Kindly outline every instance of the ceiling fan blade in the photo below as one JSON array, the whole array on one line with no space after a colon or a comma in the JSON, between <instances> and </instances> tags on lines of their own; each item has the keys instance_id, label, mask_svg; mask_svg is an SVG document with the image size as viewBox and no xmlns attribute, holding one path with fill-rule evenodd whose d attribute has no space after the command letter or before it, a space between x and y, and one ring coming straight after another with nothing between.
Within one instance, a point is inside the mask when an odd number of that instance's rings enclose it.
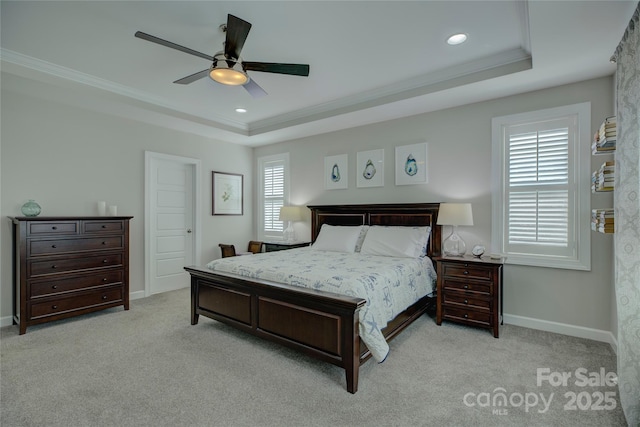
<instances>
[{"instance_id":1,"label":"ceiling fan blade","mask_svg":"<svg viewBox=\"0 0 640 427\"><path fill-rule=\"evenodd\" d=\"M214 58L211 56L191 49L165 40L148 34L140 31L135 32L135 37L139 38L162 45L171 48L196 56L206 59L213 62Z\"/></svg>"},{"instance_id":2,"label":"ceiling fan blade","mask_svg":"<svg viewBox=\"0 0 640 427\"><path fill-rule=\"evenodd\" d=\"M249 82L242 86L247 90L247 92L254 98L259 98L263 97L267 95L266 91L259 86L253 79L250 79Z\"/></svg>"},{"instance_id":3,"label":"ceiling fan blade","mask_svg":"<svg viewBox=\"0 0 640 427\"><path fill-rule=\"evenodd\" d=\"M207 77L209 73L209 69L206 69L201 71L180 79L173 82L173 83L180 84L189 84L202 78Z\"/></svg>"},{"instance_id":4,"label":"ceiling fan blade","mask_svg":"<svg viewBox=\"0 0 640 427\"><path fill-rule=\"evenodd\" d=\"M248 71L254 71L274 73L291 75L308 76L309 74L309 65L305 64L297 64L275 63L255 62L243 61L244 69Z\"/></svg>"},{"instance_id":5,"label":"ceiling fan blade","mask_svg":"<svg viewBox=\"0 0 640 427\"><path fill-rule=\"evenodd\" d=\"M251 28L251 24L235 16L228 14L225 45L224 46L226 55L234 59L238 59L241 51Z\"/></svg>"}]
</instances>

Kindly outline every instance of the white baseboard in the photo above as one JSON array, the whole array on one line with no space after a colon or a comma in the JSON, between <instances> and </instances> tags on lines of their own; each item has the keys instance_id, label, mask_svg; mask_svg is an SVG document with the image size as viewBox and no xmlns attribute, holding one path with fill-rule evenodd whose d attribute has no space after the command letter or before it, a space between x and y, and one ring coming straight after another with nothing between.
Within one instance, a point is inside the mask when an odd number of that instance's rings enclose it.
<instances>
[{"instance_id":1,"label":"white baseboard","mask_svg":"<svg viewBox=\"0 0 640 427\"><path fill-rule=\"evenodd\" d=\"M13 323L13 316L6 316L0 318L0 327L11 326ZM145 296L145 292L143 291L136 291L130 293L130 300L134 300L144 298Z\"/></svg>"},{"instance_id":2,"label":"white baseboard","mask_svg":"<svg viewBox=\"0 0 640 427\"><path fill-rule=\"evenodd\" d=\"M145 291L143 290L141 291L130 292L130 300L134 300L144 298L145 296Z\"/></svg>"},{"instance_id":3,"label":"white baseboard","mask_svg":"<svg viewBox=\"0 0 640 427\"><path fill-rule=\"evenodd\" d=\"M610 344L614 352L617 354L617 341L611 331L600 330L573 325L525 317L516 315L504 314L503 317L504 323L513 325L571 336L589 339Z\"/></svg>"},{"instance_id":4,"label":"white baseboard","mask_svg":"<svg viewBox=\"0 0 640 427\"><path fill-rule=\"evenodd\" d=\"M13 316L6 316L0 318L0 327L11 326L13 323Z\"/></svg>"}]
</instances>

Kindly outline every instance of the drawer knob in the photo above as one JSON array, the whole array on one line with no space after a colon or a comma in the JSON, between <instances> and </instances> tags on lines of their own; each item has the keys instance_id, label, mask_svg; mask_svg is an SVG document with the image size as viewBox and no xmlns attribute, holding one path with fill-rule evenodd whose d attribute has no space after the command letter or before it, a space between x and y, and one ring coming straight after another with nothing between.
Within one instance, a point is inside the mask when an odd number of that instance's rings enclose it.
<instances>
[{"instance_id":1,"label":"drawer knob","mask_svg":"<svg viewBox=\"0 0 640 427\"><path fill-rule=\"evenodd\" d=\"M467 284L465 284L464 287L464 289L469 289L469 285Z\"/></svg>"},{"instance_id":2,"label":"drawer knob","mask_svg":"<svg viewBox=\"0 0 640 427\"><path fill-rule=\"evenodd\" d=\"M53 305L52 308L53 310L54 308L54 310L58 308L58 306L57 305Z\"/></svg>"},{"instance_id":3,"label":"drawer knob","mask_svg":"<svg viewBox=\"0 0 640 427\"><path fill-rule=\"evenodd\" d=\"M102 245L106 245L106 241L102 241Z\"/></svg>"},{"instance_id":4,"label":"drawer knob","mask_svg":"<svg viewBox=\"0 0 640 427\"><path fill-rule=\"evenodd\" d=\"M468 314L466 312L464 315L465 318L468 318Z\"/></svg>"},{"instance_id":5,"label":"drawer knob","mask_svg":"<svg viewBox=\"0 0 640 427\"><path fill-rule=\"evenodd\" d=\"M463 274L468 275L469 273L466 269L463 273Z\"/></svg>"},{"instance_id":6,"label":"drawer knob","mask_svg":"<svg viewBox=\"0 0 640 427\"><path fill-rule=\"evenodd\" d=\"M106 277L101 280L104 282L106 282L108 279Z\"/></svg>"},{"instance_id":7,"label":"drawer knob","mask_svg":"<svg viewBox=\"0 0 640 427\"><path fill-rule=\"evenodd\" d=\"M52 288L52 289L56 289L59 287L57 285L53 285Z\"/></svg>"},{"instance_id":8,"label":"drawer knob","mask_svg":"<svg viewBox=\"0 0 640 427\"><path fill-rule=\"evenodd\" d=\"M107 298L106 294L105 296L104 294L102 297L103 300L106 300Z\"/></svg>"},{"instance_id":9,"label":"drawer knob","mask_svg":"<svg viewBox=\"0 0 640 427\"><path fill-rule=\"evenodd\" d=\"M101 262L106 263L108 262L107 259L102 259L104 260Z\"/></svg>"},{"instance_id":10,"label":"drawer knob","mask_svg":"<svg viewBox=\"0 0 640 427\"><path fill-rule=\"evenodd\" d=\"M466 304L468 304L468 300L465 299L464 302Z\"/></svg>"},{"instance_id":11,"label":"drawer knob","mask_svg":"<svg viewBox=\"0 0 640 427\"><path fill-rule=\"evenodd\" d=\"M52 248L57 248L57 246L56 245L52 245Z\"/></svg>"},{"instance_id":12,"label":"drawer knob","mask_svg":"<svg viewBox=\"0 0 640 427\"><path fill-rule=\"evenodd\" d=\"M56 269L58 267L56 265L52 265L52 269Z\"/></svg>"},{"instance_id":13,"label":"drawer knob","mask_svg":"<svg viewBox=\"0 0 640 427\"><path fill-rule=\"evenodd\" d=\"M104 228L102 229L106 228L106 225L102 225L101 228Z\"/></svg>"},{"instance_id":14,"label":"drawer knob","mask_svg":"<svg viewBox=\"0 0 640 427\"><path fill-rule=\"evenodd\" d=\"M470 265L467 263L464 264L465 268L466 268Z\"/></svg>"},{"instance_id":15,"label":"drawer knob","mask_svg":"<svg viewBox=\"0 0 640 427\"><path fill-rule=\"evenodd\" d=\"M53 225L52 230L57 230L57 228L58 227L54 226Z\"/></svg>"}]
</instances>

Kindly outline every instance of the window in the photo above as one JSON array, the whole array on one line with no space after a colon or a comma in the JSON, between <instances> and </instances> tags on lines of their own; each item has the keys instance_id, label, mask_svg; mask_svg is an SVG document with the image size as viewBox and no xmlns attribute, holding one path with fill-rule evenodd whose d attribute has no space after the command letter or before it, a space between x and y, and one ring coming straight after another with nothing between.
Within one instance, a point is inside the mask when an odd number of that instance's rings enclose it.
<instances>
[{"instance_id":1,"label":"window","mask_svg":"<svg viewBox=\"0 0 640 427\"><path fill-rule=\"evenodd\" d=\"M283 154L264 157L258 159L258 164L260 181L259 186L259 230L258 235L261 240L279 240L283 238L284 227L283 222L278 220L280 208L288 203L289 196L288 185L289 154Z\"/></svg>"},{"instance_id":2,"label":"window","mask_svg":"<svg viewBox=\"0 0 640 427\"><path fill-rule=\"evenodd\" d=\"M493 185L492 204L492 251L505 254L508 263L537 266L585 270L590 270L590 103L584 103L575 105L494 118L492 122Z\"/></svg>"}]
</instances>

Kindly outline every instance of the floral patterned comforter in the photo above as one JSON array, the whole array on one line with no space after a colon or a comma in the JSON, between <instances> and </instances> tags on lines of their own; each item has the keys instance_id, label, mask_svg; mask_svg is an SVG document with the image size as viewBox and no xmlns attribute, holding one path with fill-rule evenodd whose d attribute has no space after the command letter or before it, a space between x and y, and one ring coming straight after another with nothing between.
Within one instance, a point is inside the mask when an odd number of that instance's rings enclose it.
<instances>
[{"instance_id":1,"label":"floral patterned comforter","mask_svg":"<svg viewBox=\"0 0 640 427\"><path fill-rule=\"evenodd\" d=\"M389 351L389 347L381 331L396 315L421 298L434 290L436 274L432 262L428 257L420 258L401 258L322 251L307 247L281 251L218 259L207 263L210 270L231 273L251 278L266 280L362 298L368 301L360 312L359 325L360 336L378 362L384 361Z\"/></svg>"}]
</instances>

